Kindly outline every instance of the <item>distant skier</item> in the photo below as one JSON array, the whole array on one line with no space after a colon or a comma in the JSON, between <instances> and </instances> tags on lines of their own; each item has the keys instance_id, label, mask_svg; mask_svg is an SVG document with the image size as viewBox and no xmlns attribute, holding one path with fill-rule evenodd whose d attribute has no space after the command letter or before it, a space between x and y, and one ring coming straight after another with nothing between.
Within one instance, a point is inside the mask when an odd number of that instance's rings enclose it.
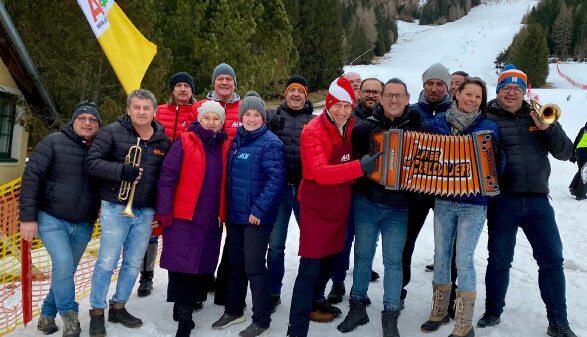
<instances>
[{"instance_id":1,"label":"distant skier","mask_svg":"<svg viewBox=\"0 0 587 337\"><path fill-rule=\"evenodd\" d=\"M585 165L587 161L587 121L585 126L580 129L577 135L574 143L574 147L575 151L570 161L578 164L578 170L571 183L571 185L569 188L572 195L575 195L576 200L584 200L587 198L586 193L586 186L585 181L581 178L582 169Z\"/></svg>"},{"instance_id":2,"label":"distant skier","mask_svg":"<svg viewBox=\"0 0 587 337\"><path fill-rule=\"evenodd\" d=\"M566 100L569 101L570 101L571 97L571 95L568 95Z\"/></svg>"}]
</instances>

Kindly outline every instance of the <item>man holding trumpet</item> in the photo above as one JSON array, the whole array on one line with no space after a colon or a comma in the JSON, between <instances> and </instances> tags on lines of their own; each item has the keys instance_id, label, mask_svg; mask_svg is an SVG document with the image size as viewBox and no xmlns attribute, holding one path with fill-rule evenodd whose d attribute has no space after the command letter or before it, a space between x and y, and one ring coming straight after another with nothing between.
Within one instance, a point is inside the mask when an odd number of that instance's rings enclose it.
<instances>
[{"instance_id":1,"label":"man holding trumpet","mask_svg":"<svg viewBox=\"0 0 587 337\"><path fill-rule=\"evenodd\" d=\"M118 121L107 126L101 130L90 148L86 161L86 172L100 180L101 215L100 219L101 233L100 248L92 278L92 290L90 296L90 337L105 336L104 311L108 306L108 322L120 323L129 328L136 328L142 326L142 321L128 313L125 306L138 276L140 266L146 250L152 228L159 226L154 219L157 192L156 188L162 162L170 146L170 141L164 131L164 127L154 120L157 109L157 102L155 97L149 90L139 89L128 95L126 113L120 117ZM106 298L112 275L119 261L123 249L123 258L115 293L107 306Z\"/></svg>"},{"instance_id":2,"label":"man holding trumpet","mask_svg":"<svg viewBox=\"0 0 587 337\"><path fill-rule=\"evenodd\" d=\"M485 280L486 290L485 312L476 325L480 328L494 326L500 323L500 316L503 311L509 280L509 272L513 259L518 227L523 230L533 250L533 255L539 267L538 282L542 298L546 306L549 325L547 331L548 335L559 337L571 337L576 336L569 327L565 295L565 277L563 269L562 242L555 219L554 211L549 202L549 192L548 181L550 173L549 153L558 160L569 160L573 151L573 144L554 117L548 121L544 108L537 112L524 98L526 91L527 75L510 64L504 67L504 71L499 76L496 90L497 98L488 103L488 119L497 124L501 135L498 146L505 154L505 169L499 179L501 194L490 199L487 211L488 235L488 262Z\"/></svg>"}]
</instances>

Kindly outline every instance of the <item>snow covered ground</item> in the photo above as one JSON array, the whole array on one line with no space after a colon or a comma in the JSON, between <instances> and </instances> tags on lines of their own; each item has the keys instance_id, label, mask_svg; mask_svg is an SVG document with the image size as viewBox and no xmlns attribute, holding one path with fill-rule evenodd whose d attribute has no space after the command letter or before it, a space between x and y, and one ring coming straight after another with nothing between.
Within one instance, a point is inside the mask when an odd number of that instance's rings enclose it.
<instances>
[{"instance_id":1,"label":"snow covered ground","mask_svg":"<svg viewBox=\"0 0 587 337\"><path fill-rule=\"evenodd\" d=\"M359 72L363 78L376 77L384 81L394 76L405 81L412 96L410 101L415 102L422 87L421 74L431 64L441 62L452 71L463 70L486 80L491 98L495 98L496 75L493 62L496 55L509 45L515 33L519 30L521 18L538 1L532 0L489 1L471 10L469 14L458 21L439 26L420 26L399 21L400 39L378 64L348 67L344 70ZM552 201L564 246L568 315L576 335L587 337L587 295L587 263L586 258L587 236L583 216L587 215L587 201L577 202L568 192L568 185L576 171L576 166L569 162L561 162L551 158L552 172L550 181ZM500 325L494 328L476 330L476 335L489 337L508 336L546 336L547 323L545 310L537 285L537 267L528 241L520 230L505 311ZM402 336L423 336L419 326L428 318L432 275L424 271L424 266L433 260L432 216L429 216L416 245L412 267L412 280L408 287L407 305L400 318L399 329ZM127 329L119 325L107 323L108 337L174 336L177 325L171 318L171 304L166 302L167 272L156 268L154 294L146 298L137 298L134 293L127 305L130 312L143 319L145 326L135 330ZM551 65L548 82L553 84L554 89L533 90L543 103L557 103L562 109L561 123L572 141L587 118L587 91L575 88L558 75L555 65ZM299 234L298 227L292 217L286 251L286 269L281 304L273 315L270 336L285 336L293 285L297 273L298 261L297 253ZM250 323L251 301L246 309L247 322L221 331L212 330L210 326L223 313L223 308L213 304L210 297L202 310L193 314L196 327L191 336L235 336ZM380 312L382 308L383 282L379 280L370 284L369 295L374 303L367 309L371 322L344 336L381 336ZM483 314L485 293L484 279L487 255L487 233L485 228L476 251L477 287L478 294L474 323ZM326 324L311 323L309 335L326 337L343 335L335 329L342 318ZM587 64L560 64L561 70L578 82L587 84ZM83 336L88 336L89 316L89 295L80 300L80 317ZM32 337L41 335L35 328L36 318L26 327L19 327L8 336ZM373 268L382 274L383 270L381 252L378 248ZM449 335L453 324L442 327L430 336ZM346 281L347 291L352 287L352 266ZM345 316L348 310L346 299L340 306ZM112 284L109 295L113 293L116 284Z\"/></svg>"}]
</instances>

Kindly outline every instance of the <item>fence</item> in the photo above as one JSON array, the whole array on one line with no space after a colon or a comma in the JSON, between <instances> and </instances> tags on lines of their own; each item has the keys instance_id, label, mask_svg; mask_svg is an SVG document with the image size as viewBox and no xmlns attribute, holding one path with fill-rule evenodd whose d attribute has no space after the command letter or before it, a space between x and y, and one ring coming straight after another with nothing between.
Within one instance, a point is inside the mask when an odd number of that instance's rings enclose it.
<instances>
[{"instance_id":1,"label":"fence","mask_svg":"<svg viewBox=\"0 0 587 337\"><path fill-rule=\"evenodd\" d=\"M44 299L50 287L51 273L51 260L41 241L37 238L31 242L22 241L19 234L20 224L18 207L21 179L19 178L12 182L0 186L0 337L12 332L18 325L30 323L32 317L39 314ZM75 276L76 298L79 298L90 292L92 271L96 260L99 248L100 228L98 223L94 228L92 237L80 262ZM112 277L113 281L117 279L121 261L120 262ZM158 255L162 246L160 243Z\"/></svg>"},{"instance_id":2,"label":"fence","mask_svg":"<svg viewBox=\"0 0 587 337\"><path fill-rule=\"evenodd\" d=\"M575 81L568 76L561 72L561 71L559 68L559 63L557 63L557 71L561 77L562 77L574 86L581 89L587 89L587 85L579 83Z\"/></svg>"}]
</instances>

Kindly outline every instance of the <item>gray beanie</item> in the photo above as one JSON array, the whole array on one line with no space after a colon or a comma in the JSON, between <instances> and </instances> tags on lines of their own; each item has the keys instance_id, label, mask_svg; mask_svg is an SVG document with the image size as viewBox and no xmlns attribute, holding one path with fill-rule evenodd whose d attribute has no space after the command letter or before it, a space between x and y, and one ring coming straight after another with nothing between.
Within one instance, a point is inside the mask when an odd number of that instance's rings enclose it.
<instances>
[{"instance_id":1,"label":"gray beanie","mask_svg":"<svg viewBox=\"0 0 587 337\"><path fill-rule=\"evenodd\" d=\"M198 117L197 118L198 122L201 122L202 116L208 112L213 112L217 113L220 116L223 126L226 118L225 111L221 104L216 101L212 100L207 100L197 109L198 113Z\"/></svg>"},{"instance_id":2,"label":"gray beanie","mask_svg":"<svg viewBox=\"0 0 587 337\"><path fill-rule=\"evenodd\" d=\"M212 76L212 85L214 85L214 82L217 76L222 75L229 75L233 78L235 87L237 86L237 81L235 73L232 67L229 65L225 63L220 63L215 69Z\"/></svg>"},{"instance_id":3,"label":"gray beanie","mask_svg":"<svg viewBox=\"0 0 587 337\"><path fill-rule=\"evenodd\" d=\"M257 92L253 91L249 91L241 102L239 108L239 119L242 123L242 118L244 114L247 110L252 109L259 111L263 119L263 122L266 122L266 111L265 104Z\"/></svg>"},{"instance_id":4,"label":"gray beanie","mask_svg":"<svg viewBox=\"0 0 587 337\"><path fill-rule=\"evenodd\" d=\"M73 112L71 121L73 122L78 116L85 113L93 115L96 119L98 119L99 126L101 127L102 123L102 121L97 105L93 102L84 101L80 103L74 108L74 112Z\"/></svg>"},{"instance_id":5,"label":"gray beanie","mask_svg":"<svg viewBox=\"0 0 587 337\"><path fill-rule=\"evenodd\" d=\"M433 79L438 79L442 81L446 84L447 88L450 88L451 77L447 68L439 63L437 63L432 65L423 73L422 78L422 83L425 84L428 80Z\"/></svg>"}]
</instances>

